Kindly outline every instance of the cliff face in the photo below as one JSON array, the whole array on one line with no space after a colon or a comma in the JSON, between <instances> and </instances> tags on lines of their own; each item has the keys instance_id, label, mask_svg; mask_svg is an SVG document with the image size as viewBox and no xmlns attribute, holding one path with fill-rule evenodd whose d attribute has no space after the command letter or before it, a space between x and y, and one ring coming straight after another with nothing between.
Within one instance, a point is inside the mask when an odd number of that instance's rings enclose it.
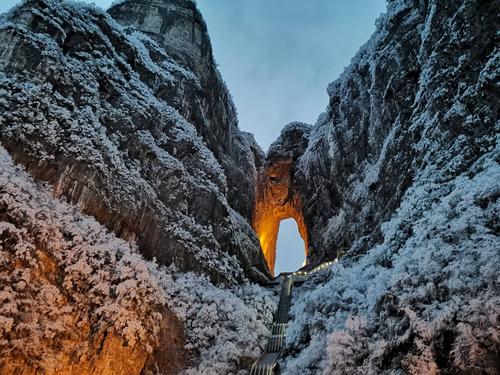
<instances>
[{"instance_id":1,"label":"cliff face","mask_svg":"<svg viewBox=\"0 0 500 375\"><path fill-rule=\"evenodd\" d=\"M256 186L256 168L260 166L251 149L255 143L251 134L242 132L238 129L236 111L230 95L215 65L206 25L194 1L188 0L161 1L163 0L144 1L130 0L109 8L108 13L123 26L132 26L152 38L177 63L190 69L198 79L196 87L188 88L178 84L169 84L157 90L157 96L164 100L180 112L182 116L195 126L197 131L223 168L227 181L228 190L227 194L230 205L247 219L251 218Z\"/></svg>"},{"instance_id":2,"label":"cliff face","mask_svg":"<svg viewBox=\"0 0 500 375\"><path fill-rule=\"evenodd\" d=\"M388 7L388 13L378 20L377 30L369 42L361 49L340 78L327 87L331 102L312 130L307 148L294 165L293 189L303 203L302 212L309 236L310 258L313 262L331 259L348 251L353 255L363 253L382 239L380 226L393 215L406 191L428 177L438 185L469 171L472 165L497 143L499 103L498 70L498 12L493 1L463 1L441 2L424 0L419 1L390 1Z\"/></svg>"},{"instance_id":3,"label":"cliff face","mask_svg":"<svg viewBox=\"0 0 500 375\"><path fill-rule=\"evenodd\" d=\"M0 28L0 140L16 161L25 165L34 176L50 183L56 196L63 196L125 239L136 241L143 254L164 264L174 263L182 270L192 270L207 274L215 281L233 283L244 278L265 279L268 271L250 224L256 178L255 157L261 153L249 135L238 130L234 104L215 67L205 24L192 1L124 1L109 11L122 25L117 24L109 15L90 6L70 4L53 0L29 0L2 17Z\"/></svg>"},{"instance_id":4,"label":"cliff face","mask_svg":"<svg viewBox=\"0 0 500 375\"><path fill-rule=\"evenodd\" d=\"M296 294L292 308L293 319L287 331L287 354L282 367L289 374L337 374L404 373L415 374L498 373L499 321L500 213L500 85L499 16L498 1L393 0L388 2L388 12L378 20L376 33L359 52L338 80L329 85L330 104L310 133L307 148L292 166L294 184L290 188L303 203L302 213L309 237L309 260L319 262L346 254L338 263L310 278Z\"/></svg>"},{"instance_id":5,"label":"cliff face","mask_svg":"<svg viewBox=\"0 0 500 375\"><path fill-rule=\"evenodd\" d=\"M276 307L272 292L250 284L226 289L212 284L207 277L183 272L145 260L134 245L118 238L93 218L82 214L78 208L51 196L48 186L35 182L23 168L15 164L5 149L0 146L0 374L132 374L235 373L245 368L259 355Z\"/></svg>"}]
</instances>

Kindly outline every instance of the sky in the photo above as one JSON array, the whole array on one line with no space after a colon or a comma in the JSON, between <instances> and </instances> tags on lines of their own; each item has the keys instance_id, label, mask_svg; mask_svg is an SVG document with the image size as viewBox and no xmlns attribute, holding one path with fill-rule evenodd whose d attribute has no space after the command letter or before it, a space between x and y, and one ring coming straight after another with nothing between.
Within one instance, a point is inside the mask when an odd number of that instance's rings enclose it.
<instances>
[{"instance_id":1,"label":"sky","mask_svg":"<svg viewBox=\"0 0 500 375\"><path fill-rule=\"evenodd\" d=\"M375 20L385 9L385 0L198 0L198 5L207 23L216 61L236 104L241 129L253 133L257 141L265 151L278 136L282 128L289 122L298 121L314 124L317 118L325 109L328 103L326 88L329 83L335 80L348 64L357 51L369 38L375 29ZM293 220L282 223L279 236L276 273L282 270L293 270L302 264L304 257L303 243ZM0 14L14 5L20 0L0 0ZM108 8L113 0L86 0L103 8Z\"/></svg>"}]
</instances>

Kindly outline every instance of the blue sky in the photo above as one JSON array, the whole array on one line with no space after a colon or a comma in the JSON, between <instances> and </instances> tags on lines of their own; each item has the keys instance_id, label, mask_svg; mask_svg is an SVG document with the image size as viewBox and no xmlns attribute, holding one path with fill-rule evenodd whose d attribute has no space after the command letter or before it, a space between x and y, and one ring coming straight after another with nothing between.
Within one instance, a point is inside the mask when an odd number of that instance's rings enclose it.
<instances>
[{"instance_id":1,"label":"blue sky","mask_svg":"<svg viewBox=\"0 0 500 375\"><path fill-rule=\"evenodd\" d=\"M240 128L254 133L257 141L265 151L278 136L283 126L292 121L301 121L313 124L329 102L325 87L342 72L361 45L365 43L374 30L375 19L385 10L385 0L198 0L198 5L207 22L216 60L235 102L239 114ZM282 270L292 270L301 264L304 258L303 245L293 221L288 220L281 225L276 266L277 273ZM0 0L0 14L14 5L20 0ZM105 9L110 6L112 0L88 0Z\"/></svg>"}]
</instances>

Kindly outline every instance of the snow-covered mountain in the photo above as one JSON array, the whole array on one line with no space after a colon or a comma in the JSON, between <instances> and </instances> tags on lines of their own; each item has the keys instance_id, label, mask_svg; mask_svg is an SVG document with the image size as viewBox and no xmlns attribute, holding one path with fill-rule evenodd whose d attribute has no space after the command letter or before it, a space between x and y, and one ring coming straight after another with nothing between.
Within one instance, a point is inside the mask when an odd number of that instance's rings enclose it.
<instances>
[{"instance_id":1,"label":"snow-covered mountain","mask_svg":"<svg viewBox=\"0 0 500 375\"><path fill-rule=\"evenodd\" d=\"M179 269L203 272L217 282L231 283L248 278L264 280L268 272L255 235L249 223L252 211L256 174L255 164L262 155L252 136L239 130L232 100L215 66L205 24L193 1L126 1L111 8L110 12L120 24L103 11L87 5L51 0L25 2L2 17L0 28L0 139L5 148L37 178L51 183L56 196L65 197L126 240L135 240L143 254L164 264L174 263Z\"/></svg>"},{"instance_id":2,"label":"snow-covered mountain","mask_svg":"<svg viewBox=\"0 0 500 375\"><path fill-rule=\"evenodd\" d=\"M93 218L85 215L76 207L53 197L49 188L36 182L14 162L5 149L0 148L0 371L1 375L42 373L63 375L86 374L138 374L142 373L169 374L185 370L188 374L209 373L225 373L249 366L245 359L259 356L276 305L272 292L247 284L232 288L216 287L206 277L145 261L135 245L118 238Z\"/></svg>"},{"instance_id":3,"label":"snow-covered mountain","mask_svg":"<svg viewBox=\"0 0 500 375\"><path fill-rule=\"evenodd\" d=\"M105 373L110 369L118 374L245 374L265 345L278 295L248 281L265 281L273 267L278 220L294 216L308 247L308 267L339 258L330 268L313 273L303 285L295 287L281 368L284 374L500 374L500 276L500 92L499 9L497 0L390 0L372 38L362 47L340 78L328 86L330 104L314 126L298 123L288 124L265 156L251 135L238 129L235 107L215 65L206 26L193 0L119 0L107 13L92 6L57 0L27 0L0 18L0 374Z\"/></svg>"},{"instance_id":4,"label":"snow-covered mountain","mask_svg":"<svg viewBox=\"0 0 500 375\"><path fill-rule=\"evenodd\" d=\"M284 364L287 374L470 373L499 373L500 263L500 89L499 12L498 1L393 0L388 2L388 11L377 22L377 30L367 44L361 48L341 77L329 86L330 104L310 133L307 148L292 168L293 193L301 199L310 247L308 257L313 264L345 254L331 269L307 282L294 299L292 324L287 333L288 353ZM286 127L279 143L283 144L291 131Z\"/></svg>"}]
</instances>

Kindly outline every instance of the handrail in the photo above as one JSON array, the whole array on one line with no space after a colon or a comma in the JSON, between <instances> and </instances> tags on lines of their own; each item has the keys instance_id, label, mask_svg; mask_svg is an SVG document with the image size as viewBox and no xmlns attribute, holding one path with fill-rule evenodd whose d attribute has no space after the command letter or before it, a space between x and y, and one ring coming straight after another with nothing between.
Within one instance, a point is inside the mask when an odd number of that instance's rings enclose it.
<instances>
[{"instance_id":1,"label":"handrail","mask_svg":"<svg viewBox=\"0 0 500 375\"><path fill-rule=\"evenodd\" d=\"M292 293L292 288L297 277L306 277L330 266L339 260L335 259L333 261L322 263L310 271L298 271L291 273L282 274L283 280L281 285L280 296L275 318L265 351L252 365L249 375L271 375L275 372L277 363L283 349L285 341L285 333L288 322Z\"/></svg>"}]
</instances>

